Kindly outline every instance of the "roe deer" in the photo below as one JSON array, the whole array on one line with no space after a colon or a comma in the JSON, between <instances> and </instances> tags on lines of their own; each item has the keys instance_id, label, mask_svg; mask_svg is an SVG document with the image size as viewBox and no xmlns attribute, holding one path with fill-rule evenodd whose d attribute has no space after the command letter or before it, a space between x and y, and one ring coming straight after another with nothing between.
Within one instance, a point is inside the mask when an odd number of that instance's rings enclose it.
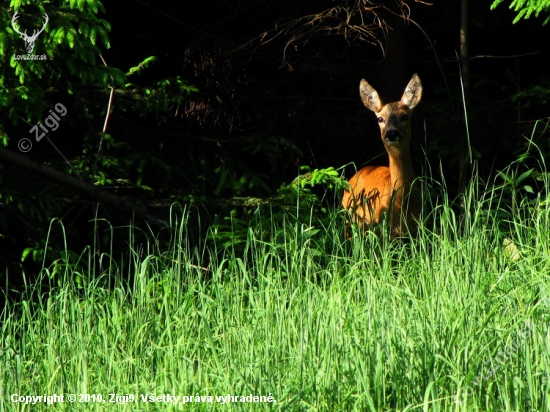
<instances>
[{"instance_id":1,"label":"roe deer","mask_svg":"<svg viewBox=\"0 0 550 412\"><path fill-rule=\"evenodd\" d=\"M421 99L422 93L422 85L419 76L415 73L408 84L400 101L386 104L382 102L376 90L363 79L360 84L360 93L362 101L367 108L375 113L380 127L382 140L389 157L389 167L381 166L367 166L360 170L349 180L350 191L344 191L342 202L344 208L349 209L355 222L364 228L371 229L379 222L381 217L385 213L391 231L390 238L404 236L413 228L420 213L420 203L418 189L411 187L416 177L413 169L409 147L411 138L410 116Z\"/></svg>"}]
</instances>

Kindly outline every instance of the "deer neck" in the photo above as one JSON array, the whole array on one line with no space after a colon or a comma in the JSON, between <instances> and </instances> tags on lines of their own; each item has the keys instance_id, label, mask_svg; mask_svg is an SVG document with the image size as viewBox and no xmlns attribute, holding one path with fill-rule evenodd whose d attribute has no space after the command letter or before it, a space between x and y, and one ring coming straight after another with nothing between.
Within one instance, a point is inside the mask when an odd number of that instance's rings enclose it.
<instances>
[{"instance_id":1,"label":"deer neck","mask_svg":"<svg viewBox=\"0 0 550 412\"><path fill-rule=\"evenodd\" d=\"M416 177L412 165L412 161L410 153L408 150L404 151L396 150L388 150L389 158L389 165L391 180L391 186L392 190L397 190L401 188L405 189L407 192Z\"/></svg>"}]
</instances>

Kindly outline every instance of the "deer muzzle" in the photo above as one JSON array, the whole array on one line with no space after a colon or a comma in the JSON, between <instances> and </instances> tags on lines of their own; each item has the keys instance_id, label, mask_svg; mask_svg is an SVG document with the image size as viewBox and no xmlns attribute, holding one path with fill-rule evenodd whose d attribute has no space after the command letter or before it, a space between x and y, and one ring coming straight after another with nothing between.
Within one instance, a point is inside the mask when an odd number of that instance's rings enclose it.
<instances>
[{"instance_id":1,"label":"deer muzzle","mask_svg":"<svg viewBox=\"0 0 550 412\"><path fill-rule=\"evenodd\" d=\"M385 140L389 143L398 143L402 138L401 134L400 134L399 130L395 129L389 129L391 130L387 130L385 136Z\"/></svg>"}]
</instances>

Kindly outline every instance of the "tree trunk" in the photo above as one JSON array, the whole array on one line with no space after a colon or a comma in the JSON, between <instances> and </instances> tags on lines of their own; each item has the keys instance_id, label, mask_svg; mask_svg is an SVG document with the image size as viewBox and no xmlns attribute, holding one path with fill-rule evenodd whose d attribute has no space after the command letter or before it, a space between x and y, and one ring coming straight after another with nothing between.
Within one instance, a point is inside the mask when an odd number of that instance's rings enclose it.
<instances>
[{"instance_id":1,"label":"tree trunk","mask_svg":"<svg viewBox=\"0 0 550 412\"><path fill-rule=\"evenodd\" d=\"M468 51L469 35L469 0L462 0L461 7L460 47L460 64L463 89L463 95L464 119L466 135L460 140L459 157L459 192L462 199L464 195L466 186L468 169L467 162L473 160L468 156L469 138L467 111L469 106L470 86L469 49ZM460 202L463 203L463 198Z\"/></svg>"}]
</instances>

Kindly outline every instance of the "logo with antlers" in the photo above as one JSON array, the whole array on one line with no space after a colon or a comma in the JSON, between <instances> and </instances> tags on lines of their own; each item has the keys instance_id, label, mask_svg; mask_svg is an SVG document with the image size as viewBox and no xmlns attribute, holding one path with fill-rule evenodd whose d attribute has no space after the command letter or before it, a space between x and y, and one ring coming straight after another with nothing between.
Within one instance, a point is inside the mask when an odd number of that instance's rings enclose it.
<instances>
[{"instance_id":1,"label":"logo with antlers","mask_svg":"<svg viewBox=\"0 0 550 412\"><path fill-rule=\"evenodd\" d=\"M36 40L39 34L43 32L49 20L49 18L47 14L44 15L45 22L40 30L34 30L33 34L30 36L27 35L26 31L23 33L16 28L15 22L18 17L18 11L13 16L11 23L14 30L17 33L21 36L25 43L25 47L28 54L32 54L35 44Z\"/></svg>"}]
</instances>

